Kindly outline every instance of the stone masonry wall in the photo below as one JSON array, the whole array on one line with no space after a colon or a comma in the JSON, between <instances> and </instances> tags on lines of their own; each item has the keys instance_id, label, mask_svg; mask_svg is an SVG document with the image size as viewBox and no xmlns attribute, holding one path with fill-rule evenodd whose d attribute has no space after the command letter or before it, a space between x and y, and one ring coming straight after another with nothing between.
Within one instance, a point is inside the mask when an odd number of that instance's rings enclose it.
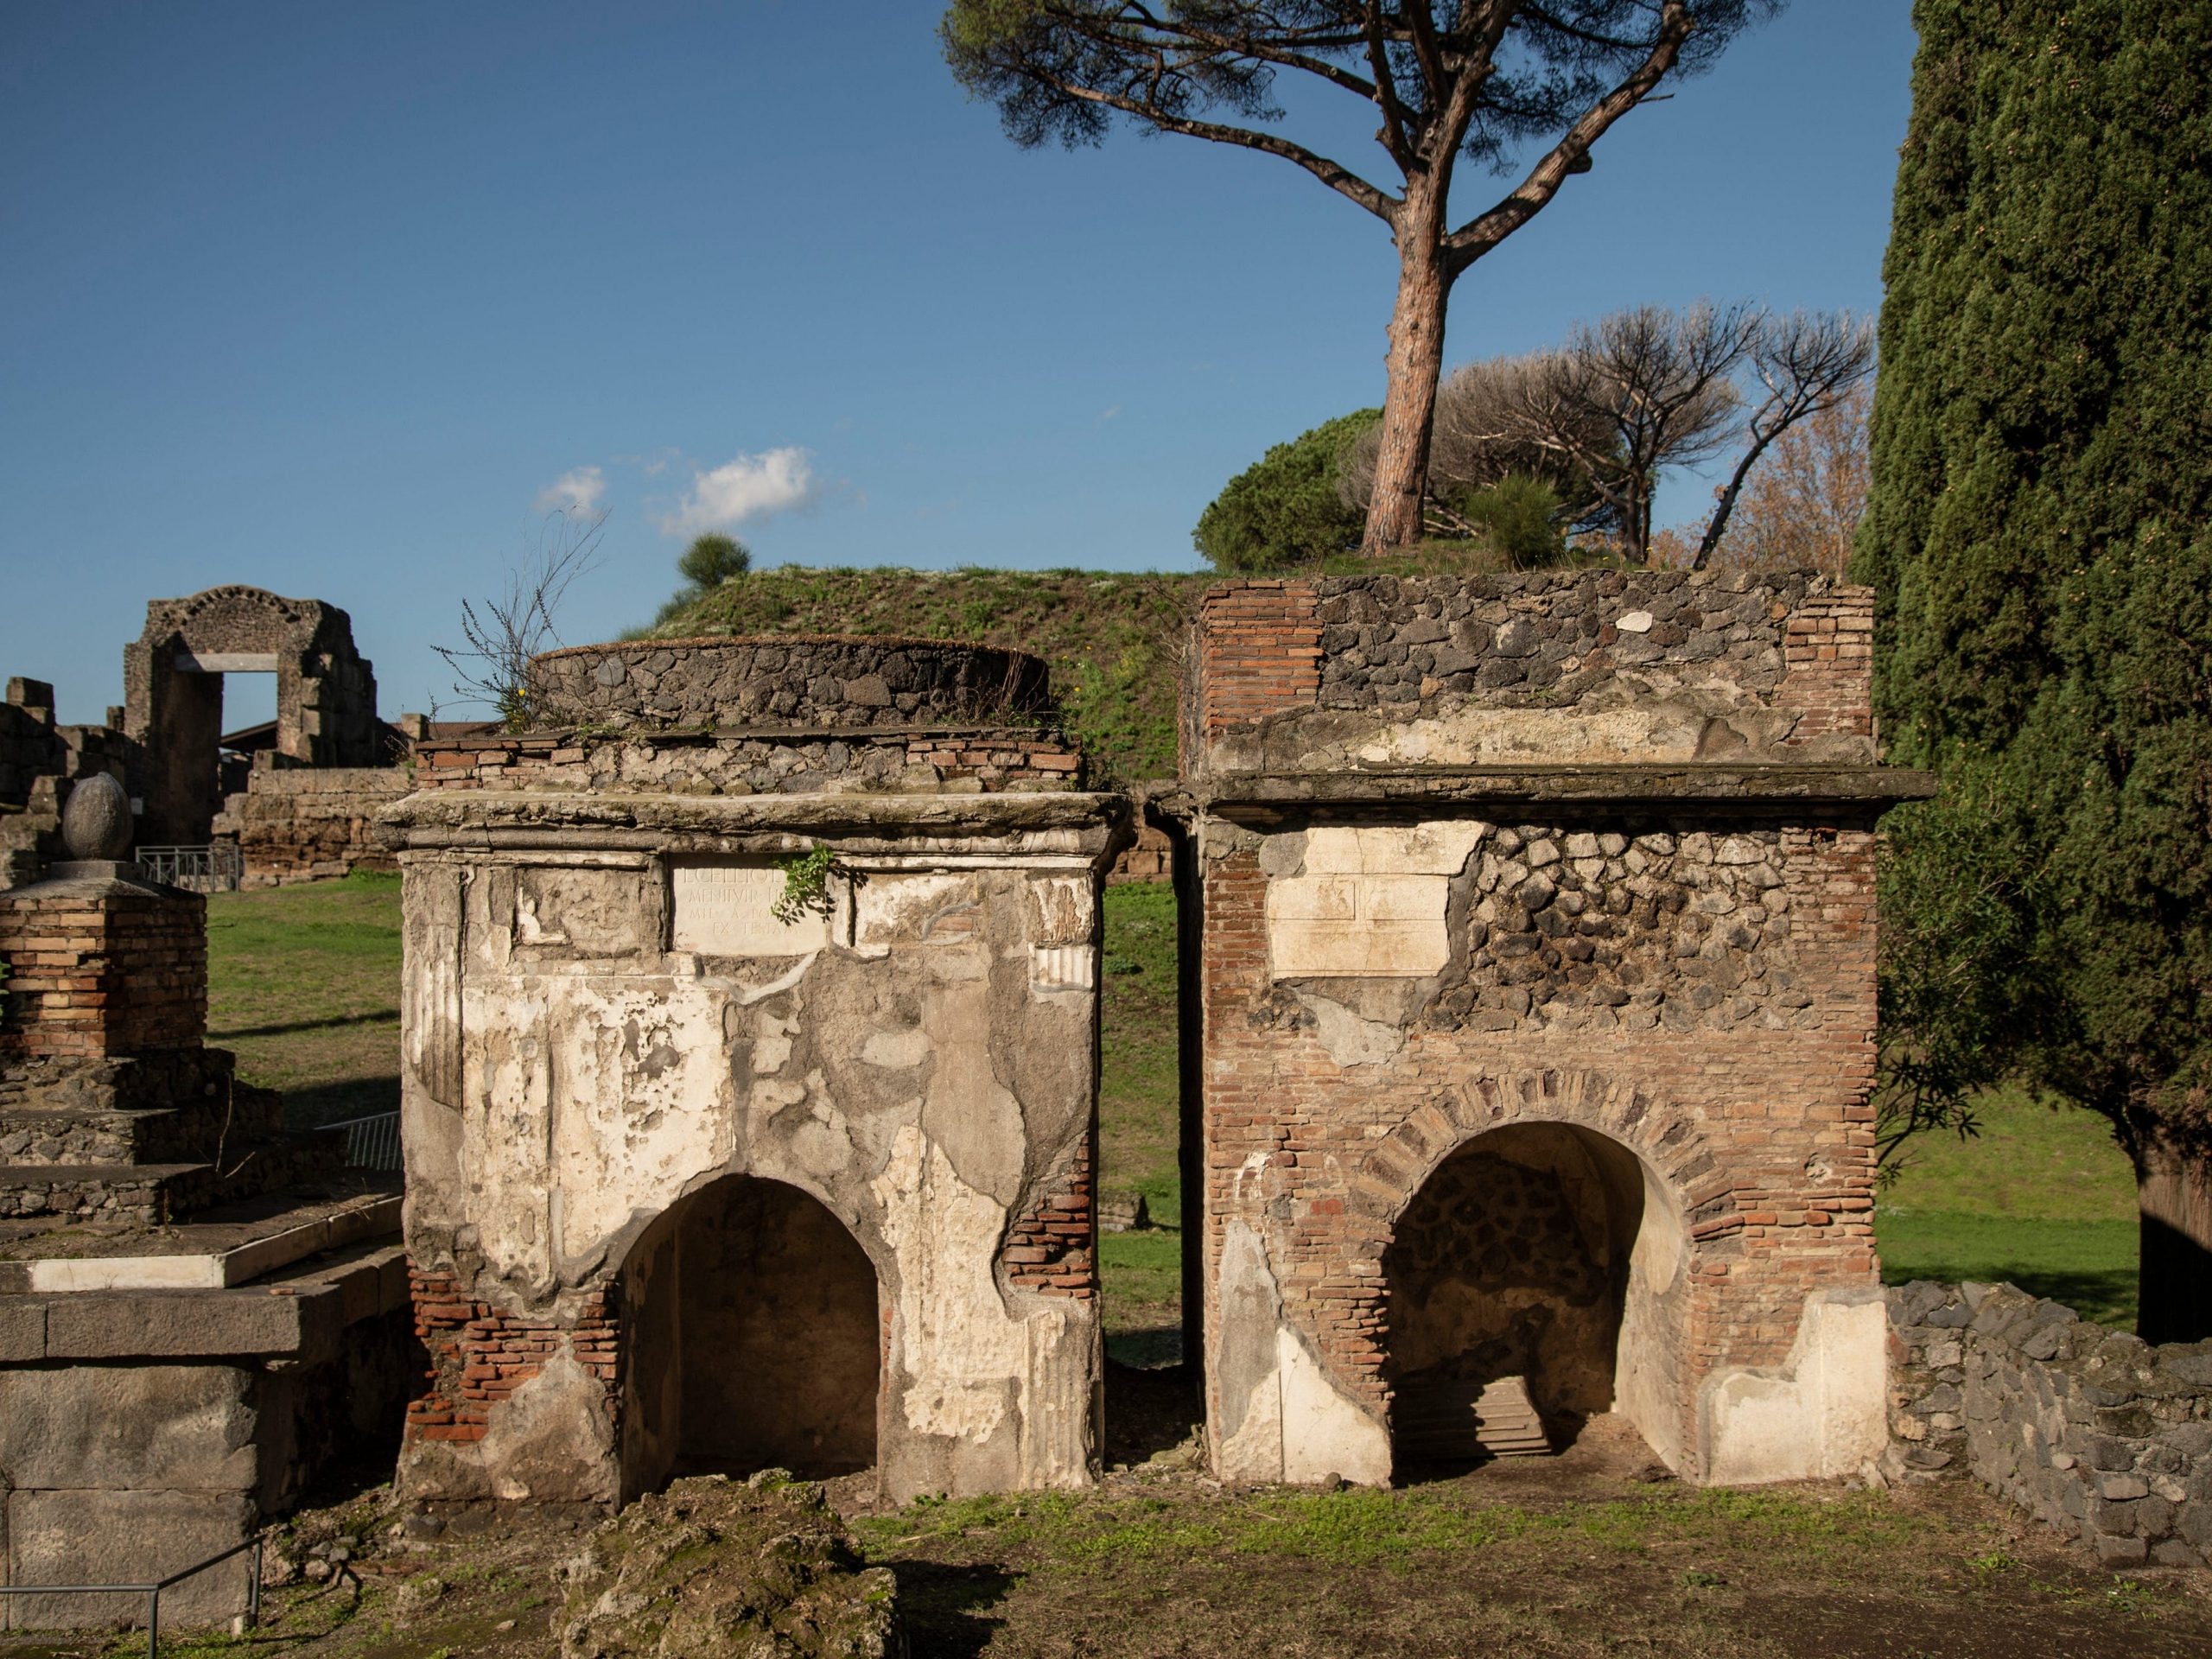
<instances>
[{"instance_id":1,"label":"stone masonry wall","mask_svg":"<svg viewBox=\"0 0 2212 1659\"><path fill-rule=\"evenodd\" d=\"M2079 1319L2072 1310L2007 1286L1916 1283L1890 1290L1892 1448L1883 1465L1892 1479L1929 1475L1961 1462L1985 1484L2063 1533L2082 1539L2106 1566L2202 1566L2212 1560L2212 1342L2157 1345Z\"/></svg>"},{"instance_id":2,"label":"stone masonry wall","mask_svg":"<svg viewBox=\"0 0 2212 1659\"><path fill-rule=\"evenodd\" d=\"M1183 773L1201 904L1202 1265L1209 1414L1217 1473L1236 1478L1388 1478L1393 1457L1392 1243L1436 1170L1495 1129L1566 1124L1632 1158L1643 1187L1620 1314L1617 1403L1668 1464L1694 1479L1736 1482L1859 1471L1882 1452L1882 1317L1873 1243L1874 819L1886 800L1925 786L1876 768L1870 704L1872 594L1812 575L1571 570L1497 577L1355 577L1229 583L1198 605L1182 704Z\"/></svg>"},{"instance_id":3,"label":"stone masonry wall","mask_svg":"<svg viewBox=\"0 0 2212 1659\"><path fill-rule=\"evenodd\" d=\"M397 861L378 837L376 814L414 789L413 773L406 767L282 768L262 766L250 775L246 790L228 797L213 833L235 839L242 855L244 887L257 888L342 876L355 869L393 871Z\"/></svg>"},{"instance_id":4,"label":"stone masonry wall","mask_svg":"<svg viewBox=\"0 0 2212 1659\"><path fill-rule=\"evenodd\" d=\"M609 737L572 732L442 740L417 744L416 787L425 789L478 788L744 795L855 791L914 794L1077 790L1084 785L1082 753L1058 733L1031 728L840 732L767 729L694 736Z\"/></svg>"},{"instance_id":5,"label":"stone masonry wall","mask_svg":"<svg viewBox=\"0 0 2212 1659\"><path fill-rule=\"evenodd\" d=\"M1840 760L1872 762L1872 722L1866 687L1871 660L1872 593L1809 574L1569 570L1484 577L1362 577L1241 582L1211 591L1198 608L1183 722L1185 775L1197 777L1226 769L1295 772L1466 764L1540 762L1572 744L1585 762Z\"/></svg>"},{"instance_id":6,"label":"stone masonry wall","mask_svg":"<svg viewBox=\"0 0 2212 1659\"><path fill-rule=\"evenodd\" d=\"M1444 1156L1489 1129L1525 1121L1573 1123L1634 1150L1685 1222L1688 1314L1664 1340L1680 1344L1673 1394L1639 1425L1657 1450L1687 1474L1726 1478L1733 1454L1700 1402L1708 1382L1730 1373L1790 1372L1808 1295L1873 1293L1872 897L1871 824L1850 817L1781 830L1754 822L1678 822L1668 835L1755 846L1777 879L1758 912L1794 923L1770 945L1758 923L1765 976L1702 998L1710 979L1664 976L1713 958L1673 954L1685 940L1623 953L1666 972L1618 1007L1566 981L1567 969L1599 964L1528 954L1475 966L1488 925L1474 918L1491 823L1450 821L1470 853L1434 899L1443 965L1430 974L1370 975L1285 960L1281 909L1269 918L1269 886L1297 876L1311 833L1210 823L1203 849L1206 1331L1217 1350L1209 1369L1209 1417L1236 1470L1236 1442L1277 1344L1241 1358L1224 1325L1256 1306L1313 1359L1351 1442L1383 1432L1391 1403L1385 1364L1389 1287L1380 1266L1398 1217ZM1516 855L1541 838L1563 850L1586 836L1633 842L1649 832L1625 820L1582 818L1513 828ZM1537 963L1555 995L1522 1005L1500 971L1513 962ZM1351 1475L1342 1440L1323 1467ZM1734 898L1734 877L1723 876L1707 891ZM1758 867L1685 865L1705 874ZM1354 921L1348 938L1379 931Z\"/></svg>"},{"instance_id":7,"label":"stone masonry wall","mask_svg":"<svg viewBox=\"0 0 2212 1659\"><path fill-rule=\"evenodd\" d=\"M533 659L530 684L537 714L548 725L588 724L598 728L647 730L746 724L843 728L888 725L976 725L1044 710L1049 703L1047 671L1042 660L1017 651L930 641L793 635L760 639L724 638L590 645L554 652Z\"/></svg>"}]
</instances>

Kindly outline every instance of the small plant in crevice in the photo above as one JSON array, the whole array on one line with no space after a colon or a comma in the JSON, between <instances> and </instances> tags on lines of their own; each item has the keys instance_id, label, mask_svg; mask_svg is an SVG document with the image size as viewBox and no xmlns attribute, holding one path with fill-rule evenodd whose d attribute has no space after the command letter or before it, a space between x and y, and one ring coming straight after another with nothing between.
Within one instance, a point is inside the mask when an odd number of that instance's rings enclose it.
<instances>
[{"instance_id":1,"label":"small plant in crevice","mask_svg":"<svg viewBox=\"0 0 2212 1659\"><path fill-rule=\"evenodd\" d=\"M771 915L783 925L794 925L808 914L829 917L835 905L828 886L833 874L857 885L858 874L836 861L829 847L818 846L806 852L779 860L777 864L785 880L782 893L771 906Z\"/></svg>"}]
</instances>

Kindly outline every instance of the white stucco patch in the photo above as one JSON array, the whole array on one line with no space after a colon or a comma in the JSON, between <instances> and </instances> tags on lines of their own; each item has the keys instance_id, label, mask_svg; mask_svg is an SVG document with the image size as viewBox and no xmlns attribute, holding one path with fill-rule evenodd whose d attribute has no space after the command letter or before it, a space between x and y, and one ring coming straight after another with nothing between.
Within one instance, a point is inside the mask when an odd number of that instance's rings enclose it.
<instances>
[{"instance_id":1,"label":"white stucco patch","mask_svg":"<svg viewBox=\"0 0 2212 1659\"><path fill-rule=\"evenodd\" d=\"M1407 1033L1402 1027L1363 1018L1334 1001L1301 990L1297 993L1300 1001L1315 1018L1315 1033L1335 1064L1340 1067L1389 1063L1398 1056L1404 1046Z\"/></svg>"},{"instance_id":2,"label":"white stucco patch","mask_svg":"<svg viewBox=\"0 0 2212 1659\"><path fill-rule=\"evenodd\" d=\"M995 1281L994 1264L1006 1217L1005 1206L963 1181L943 1151L910 1125L897 1133L886 1168L871 1185L882 1211L884 1238L905 1264L900 1278L897 1312L901 1360L910 1378L899 1407L907 1426L917 1433L978 1441L1000 1430L1015 1401L1009 1397L1026 1379L1028 1339L1021 1321L1009 1315Z\"/></svg>"},{"instance_id":3,"label":"white stucco patch","mask_svg":"<svg viewBox=\"0 0 2212 1659\"><path fill-rule=\"evenodd\" d=\"M1816 1292L1807 1298L1791 1354L1777 1376L1738 1371L1707 1379L1700 1400L1707 1440L1706 1478L1717 1485L1855 1475L1878 1458L1886 1446L1886 1306L1879 1290Z\"/></svg>"},{"instance_id":4,"label":"white stucco patch","mask_svg":"<svg viewBox=\"0 0 2212 1659\"><path fill-rule=\"evenodd\" d=\"M1309 1484L1333 1472L1351 1484L1388 1485L1392 1471L1389 1433L1382 1423L1342 1395L1294 1332L1279 1327L1277 1337L1282 1480Z\"/></svg>"}]
</instances>

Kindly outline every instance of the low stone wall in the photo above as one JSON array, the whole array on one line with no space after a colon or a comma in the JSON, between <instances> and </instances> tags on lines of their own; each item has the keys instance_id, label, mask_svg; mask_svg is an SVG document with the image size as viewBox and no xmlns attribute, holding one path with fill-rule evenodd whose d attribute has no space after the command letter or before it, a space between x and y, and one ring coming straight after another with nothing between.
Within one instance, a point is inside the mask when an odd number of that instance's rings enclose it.
<instances>
[{"instance_id":1,"label":"low stone wall","mask_svg":"<svg viewBox=\"0 0 2212 1659\"><path fill-rule=\"evenodd\" d=\"M1068 739L1052 729L996 728L922 731L898 728L842 733L805 728L610 738L572 731L427 741L416 745L416 787L654 793L677 792L740 796L817 792L954 793L1080 790L1085 782L1083 756Z\"/></svg>"},{"instance_id":2,"label":"low stone wall","mask_svg":"<svg viewBox=\"0 0 2212 1659\"><path fill-rule=\"evenodd\" d=\"M407 767L259 768L251 775L246 791L229 796L213 833L236 839L242 857L244 887L264 887L343 876L356 869L395 870L397 860L377 839L375 814L413 789L413 772Z\"/></svg>"},{"instance_id":3,"label":"low stone wall","mask_svg":"<svg viewBox=\"0 0 2212 1659\"><path fill-rule=\"evenodd\" d=\"M1046 709L1050 704L1046 663L1027 653L998 648L899 639L787 636L766 639L710 639L588 645L549 652L532 660L530 687L540 719L550 724L587 723L598 728L654 729L769 724L842 728L899 724L969 725Z\"/></svg>"},{"instance_id":4,"label":"low stone wall","mask_svg":"<svg viewBox=\"0 0 2212 1659\"><path fill-rule=\"evenodd\" d=\"M2079 1319L2072 1310L2011 1287L1917 1282L1888 1292L1891 1340L1891 1447L1883 1468L1893 1479L1929 1476L1959 1465L2049 1525L2089 1545L2105 1566L2200 1566L2212 1560L2212 1342L2157 1345Z\"/></svg>"}]
</instances>

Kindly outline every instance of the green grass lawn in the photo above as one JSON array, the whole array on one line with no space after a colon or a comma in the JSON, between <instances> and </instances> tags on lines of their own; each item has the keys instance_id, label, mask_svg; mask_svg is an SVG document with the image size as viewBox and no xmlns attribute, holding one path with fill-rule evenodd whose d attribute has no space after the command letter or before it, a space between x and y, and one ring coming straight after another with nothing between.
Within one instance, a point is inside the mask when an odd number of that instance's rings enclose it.
<instances>
[{"instance_id":1,"label":"green grass lawn","mask_svg":"<svg viewBox=\"0 0 2212 1659\"><path fill-rule=\"evenodd\" d=\"M2135 1317L2137 1259L2135 1187L2132 1171L2102 1119L2079 1109L2044 1107L2015 1094L1993 1094L1980 1103L1981 1134L1971 1139L1929 1135L1908 1146L1903 1170L1878 1196L1876 1226L1886 1281L1897 1284L1915 1279L2006 1281L2064 1303L2088 1319L2130 1328Z\"/></svg>"},{"instance_id":2,"label":"green grass lawn","mask_svg":"<svg viewBox=\"0 0 2212 1659\"><path fill-rule=\"evenodd\" d=\"M244 1079L284 1093L289 1122L303 1127L397 1109L399 1098L400 881L398 876L362 873L338 880L271 889L212 894L208 902L209 1044L234 1051Z\"/></svg>"}]
</instances>

